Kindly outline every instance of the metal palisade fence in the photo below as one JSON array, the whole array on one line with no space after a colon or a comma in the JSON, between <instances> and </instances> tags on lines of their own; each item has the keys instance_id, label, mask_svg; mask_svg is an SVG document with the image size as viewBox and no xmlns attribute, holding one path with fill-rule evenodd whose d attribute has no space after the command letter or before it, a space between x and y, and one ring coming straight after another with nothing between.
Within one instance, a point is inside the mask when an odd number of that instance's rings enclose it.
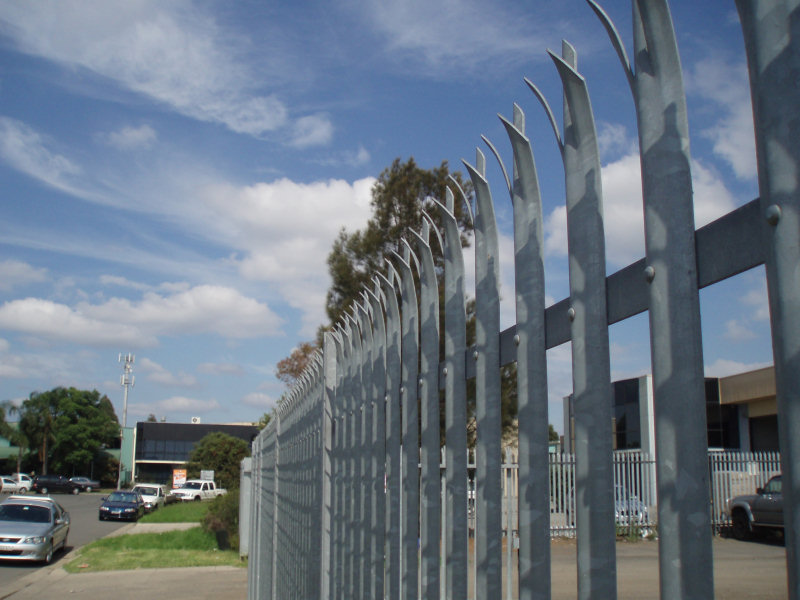
<instances>
[{"instance_id":1,"label":"metal palisade fence","mask_svg":"<svg viewBox=\"0 0 800 600\"><path fill-rule=\"evenodd\" d=\"M573 509L577 540L578 598L616 598L616 540L620 481L643 476L640 468L616 467L613 450L608 326L645 311L649 314L656 446L654 474L636 498L654 508L659 540L660 595L665 599L714 597L711 539L720 506L712 499L707 438L698 290L761 264L766 268L776 380L789 598L800 600L800 397L800 41L795 24L800 18L797 0L737 0L749 67L761 197L698 230L694 230L687 113L676 40L666 0L634 0L633 64L607 14L593 2L588 2L604 25L628 79L636 108L642 171L646 257L606 277L600 165L594 121L585 80L576 69L575 50L565 42L561 56L551 54L565 91L562 129L535 84L527 82L550 118L564 163L571 295L545 308L541 202L533 154L519 107L504 124L513 154L513 170L506 180L514 211L516 326L499 331L499 259L498 237L483 155L467 167L475 192L475 346L466 348L464 262L455 215L456 185L437 206L443 226L410 233L401 253L394 255L347 317L324 337L324 346L253 445L249 580L249 598L403 598L501 599L504 555L514 562L519 599L551 598L549 541L554 510ZM575 452L567 479L557 484L548 449L546 349L572 341ZM500 413L500 365L517 364L519 439L512 486L502 462ZM474 470L467 463L466 382L474 377L476 389ZM432 244L444 257L442 299L433 269ZM511 513L517 525L518 551L503 540ZM444 398L445 460L440 464L440 391ZM738 481L728 468L730 486ZM574 518L563 516L565 530Z\"/></svg>"}]
</instances>

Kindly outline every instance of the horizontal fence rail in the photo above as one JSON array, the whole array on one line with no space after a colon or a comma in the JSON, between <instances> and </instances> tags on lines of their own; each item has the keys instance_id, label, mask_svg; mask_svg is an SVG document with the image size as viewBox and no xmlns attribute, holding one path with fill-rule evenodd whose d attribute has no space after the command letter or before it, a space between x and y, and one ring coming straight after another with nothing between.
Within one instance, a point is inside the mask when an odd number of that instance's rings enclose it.
<instances>
[{"instance_id":1,"label":"horizontal fence rail","mask_svg":"<svg viewBox=\"0 0 800 600\"><path fill-rule=\"evenodd\" d=\"M525 80L551 122L564 167L570 274L570 296L545 307L541 200L531 144L525 134L525 115L517 105L511 119L501 118L513 156L508 173L495 147L489 144L504 171L514 214L514 256L501 255L484 155L478 150L474 166L465 162L475 193L474 207L456 184L426 208L437 216L409 235L348 314L325 335L323 346L253 444L249 525L249 599L332 598L451 599L550 599L550 536L576 536L579 598L616 598L616 535L658 535L660 596L664 599L714 598L712 534L729 525L723 506L729 496L761 486L770 474L782 472L789 599L800 600L800 472L800 91L800 41L795 35L800 12L795 0L736 0L744 35L753 104L760 197L699 230L694 230L687 111L675 34L666 0L633 0L633 64L615 27L600 6L589 0L617 53L634 97L641 155L646 257L606 277L602 194L598 145L587 82L576 69L576 51L568 44L551 56L563 88L563 122L560 126L535 83ZM699 290L759 265L765 265L776 381L780 457L708 452L699 301ZM613 451L608 326L646 311L649 318L654 406L655 456ZM546 350L571 340L574 411L574 455L551 455L548 448L548 398ZM475 344L467 349L464 258L455 212L456 200L474 214ZM519 432L516 451L503 453L500 420L501 367L516 364ZM499 261L514 261L516 324L503 332L499 329ZM475 379L474 449L467 431L467 381Z\"/></svg>"}]
</instances>

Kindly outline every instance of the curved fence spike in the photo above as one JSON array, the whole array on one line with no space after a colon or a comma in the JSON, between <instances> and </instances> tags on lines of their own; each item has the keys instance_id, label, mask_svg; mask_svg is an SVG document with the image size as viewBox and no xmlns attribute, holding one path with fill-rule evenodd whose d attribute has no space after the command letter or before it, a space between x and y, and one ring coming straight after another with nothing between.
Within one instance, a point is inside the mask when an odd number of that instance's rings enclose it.
<instances>
[{"instance_id":1,"label":"curved fence spike","mask_svg":"<svg viewBox=\"0 0 800 600\"><path fill-rule=\"evenodd\" d=\"M545 97L535 84L532 83L529 79L525 78L524 81L529 88L534 94L544 109L550 123L555 136L558 147L563 153L563 147L564 143L554 114L548 102Z\"/></svg>"},{"instance_id":2,"label":"curved fence spike","mask_svg":"<svg viewBox=\"0 0 800 600\"><path fill-rule=\"evenodd\" d=\"M621 63L630 87L635 95L635 77L624 45L614 23L602 7L594 0L587 0L589 5L595 13L608 33L611 42L618 56Z\"/></svg>"},{"instance_id":3,"label":"curved fence spike","mask_svg":"<svg viewBox=\"0 0 800 600\"><path fill-rule=\"evenodd\" d=\"M512 193L512 186L505 166L499 153L495 147L489 139L485 135L481 135L481 138L484 142L489 148L495 157L500 167L504 177L509 194L510 196Z\"/></svg>"},{"instance_id":4,"label":"curved fence spike","mask_svg":"<svg viewBox=\"0 0 800 600\"><path fill-rule=\"evenodd\" d=\"M451 175L449 177L452 183L458 191L462 199L465 210L466 209L469 220L471 226L474 227L474 217L471 203L465 193L456 179ZM450 209L455 215L456 213L454 205L451 208L448 204L449 211ZM446 189L449 191L449 188ZM449 196L448 199L449 202Z\"/></svg>"}]
</instances>

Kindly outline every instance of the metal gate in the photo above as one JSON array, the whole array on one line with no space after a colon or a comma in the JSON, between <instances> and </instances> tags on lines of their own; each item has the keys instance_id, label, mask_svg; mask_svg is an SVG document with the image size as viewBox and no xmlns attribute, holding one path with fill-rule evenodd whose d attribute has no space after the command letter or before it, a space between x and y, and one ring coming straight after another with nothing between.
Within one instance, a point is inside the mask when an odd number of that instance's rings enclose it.
<instances>
[{"instance_id":1,"label":"metal gate","mask_svg":"<svg viewBox=\"0 0 800 600\"><path fill-rule=\"evenodd\" d=\"M569 250L570 296L545 308L541 202L533 155L519 107L504 123L513 153L513 167L506 180L514 211L516 326L499 331L499 259L498 238L484 156L479 150L474 165L465 163L475 190L476 345L466 348L463 254L453 208L463 197L455 184L438 206L444 226L410 233L403 253L393 256L348 316L324 337L324 347L253 445L249 586L250 599L327 598L467 598L469 520L474 509L474 596L488 600L501 598L503 549L500 366L516 361L518 378L519 457L516 476L519 547L517 555L519 599L550 598L550 513L546 349L572 341L575 449L574 488L579 598L616 598L614 483L608 325L648 311L655 405L657 514L661 598L713 598L712 524L698 290L758 265L765 265L769 294L784 495L789 599L800 600L800 473L800 85L799 9L797 0L737 0L748 59L754 114L760 197L699 230L694 229L686 105L675 36L666 0L634 0L633 65L612 23L598 5L589 2L607 30L627 76L636 107L642 170L646 257L606 278L602 198L597 138L586 82L576 69L575 50L565 42L561 56L552 55L564 90L564 122L561 128L535 84L528 82L552 123L564 163ZM473 490L467 483L466 380L475 377L477 434ZM431 244L444 255L442 324ZM443 485L440 461L439 389L444 389L446 442Z\"/></svg>"}]
</instances>

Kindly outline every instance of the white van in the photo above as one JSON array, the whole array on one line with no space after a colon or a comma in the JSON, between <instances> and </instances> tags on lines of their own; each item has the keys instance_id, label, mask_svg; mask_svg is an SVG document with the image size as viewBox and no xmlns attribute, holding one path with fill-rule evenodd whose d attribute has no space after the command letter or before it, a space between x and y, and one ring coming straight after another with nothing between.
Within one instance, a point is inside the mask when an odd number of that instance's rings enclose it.
<instances>
[{"instance_id":1,"label":"white van","mask_svg":"<svg viewBox=\"0 0 800 600\"><path fill-rule=\"evenodd\" d=\"M153 483L137 483L131 490L138 493L143 497L146 512L150 512L161 506L165 505L168 492L167 487L164 485Z\"/></svg>"}]
</instances>

